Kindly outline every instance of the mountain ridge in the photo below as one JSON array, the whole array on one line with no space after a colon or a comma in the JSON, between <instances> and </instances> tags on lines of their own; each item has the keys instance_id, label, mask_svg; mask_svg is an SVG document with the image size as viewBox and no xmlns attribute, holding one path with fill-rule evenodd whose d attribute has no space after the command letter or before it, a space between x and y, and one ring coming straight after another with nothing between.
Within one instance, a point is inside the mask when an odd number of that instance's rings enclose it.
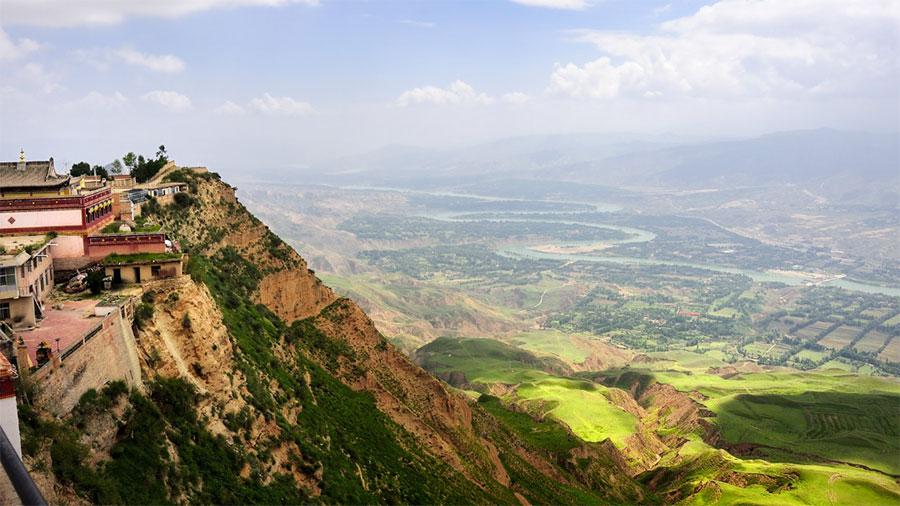
<instances>
[{"instance_id":1,"label":"mountain ridge","mask_svg":"<svg viewBox=\"0 0 900 506\"><path fill-rule=\"evenodd\" d=\"M389 146L359 156L340 158L314 166L306 175L317 181L340 185L364 184L422 189L443 189L512 178L556 180L619 186L686 189L792 185L826 196L839 203L866 203L894 207L900 202L900 134L820 129L775 132L753 137L713 140L684 139L672 136L631 136L623 134L586 134L516 137L451 149L433 149L408 146Z\"/></svg>"}]
</instances>

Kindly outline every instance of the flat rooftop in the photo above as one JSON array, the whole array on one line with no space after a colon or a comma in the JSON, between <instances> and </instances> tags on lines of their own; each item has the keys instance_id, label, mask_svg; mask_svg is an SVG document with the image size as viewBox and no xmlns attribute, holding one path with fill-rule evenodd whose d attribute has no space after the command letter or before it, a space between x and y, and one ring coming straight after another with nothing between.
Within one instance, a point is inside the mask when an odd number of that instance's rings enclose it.
<instances>
[{"instance_id":1,"label":"flat rooftop","mask_svg":"<svg viewBox=\"0 0 900 506\"><path fill-rule=\"evenodd\" d=\"M45 318L39 321L38 326L29 330L15 330L15 335L23 339L28 349L28 353L33 365L37 365L36 358L36 351L41 342L46 341L56 355L57 351L57 337L59 352L63 352L70 346L78 341L87 333L102 323L104 316L96 316L95 309L98 305L104 307L112 307L117 306L131 296L139 296L142 292L141 287L129 285L118 290L104 293L100 296L90 296L87 292L71 295L54 290L45 305Z\"/></svg>"},{"instance_id":2,"label":"flat rooftop","mask_svg":"<svg viewBox=\"0 0 900 506\"><path fill-rule=\"evenodd\" d=\"M36 351L41 342L47 342L55 353L64 351L70 346L81 339L85 334L103 321L103 317L95 316L95 307L100 303L100 299L84 299L82 300L69 300L53 303L61 308L51 308L49 304L46 305L45 318L39 322L39 326L30 330L18 331L14 333L23 339L28 349L28 353L33 365L37 365Z\"/></svg>"},{"instance_id":3,"label":"flat rooftop","mask_svg":"<svg viewBox=\"0 0 900 506\"><path fill-rule=\"evenodd\" d=\"M37 235L28 235L0 236L0 259L0 263L4 263L12 260L27 247L39 245L47 241L47 236L43 234Z\"/></svg>"},{"instance_id":4,"label":"flat rooftop","mask_svg":"<svg viewBox=\"0 0 900 506\"><path fill-rule=\"evenodd\" d=\"M24 235L4 236L0 236L0 248L2 248L9 252L21 250L27 246L38 244L46 240L46 235L42 234L36 235Z\"/></svg>"}]
</instances>

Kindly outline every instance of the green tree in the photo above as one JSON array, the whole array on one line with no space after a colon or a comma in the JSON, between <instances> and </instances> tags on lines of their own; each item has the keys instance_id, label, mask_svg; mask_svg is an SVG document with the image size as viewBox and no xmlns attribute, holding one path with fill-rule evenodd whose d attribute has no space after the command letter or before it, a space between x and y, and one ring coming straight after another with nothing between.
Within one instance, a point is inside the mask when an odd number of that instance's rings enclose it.
<instances>
[{"instance_id":1,"label":"green tree","mask_svg":"<svg viewBox=\"0 0 900 506\"><path fill-rule=\"evenodd\" d=\"M86 175L93 175L95 174L104 178L108 178L108 173L106 169L98 165L92 166L88 163L83 161L73 165L70 171L70 176L76 177Z\"/></svg>"},{"instance_id":2,"label":"green tree","mask_svg":"<svg viewBox=\"0 0 900 506\"><path fill-rule=\"evenodd\" d=\"M103 280L105 276L104 271L100 270L96 270L89 273L87 277L86 281L92 294L96 295L102 291L103 287Z\"/></svg>"},{"instance_id":3,"label":"green tree","mask_svg":"<svg viewBox=\"0 0 900 506\"><path fill-rule=\"evenodd\" d=\"M91 165L86 162L82 161L73 165L70 170L70 174L74 177L90 174L91 172Z\"/></svg>"},{"instance_id":4,"label":"green tree","mask_svg":"<svg viewBox=\"0 0 900 506\"><path fill-rule=\"evenodd\" d=\"M123 156L122 160L125 166L131 171L135 169L137 165L137 157L134 152L129 152Z\"/></svg>"},{"instance_id":5,"label":"green tree","mask_svg":"<svg viewBox=\"0 0 900 506\"><path fill-rule=\"evenodd\" d=\"M108 171L103 167L99 165L95 165L92 169L92 173L105 179L108 179L109 177Z\"/></svg>"},{"instance_id":6,"label":"green tree","mask_svg":"<svg viewBox=\"0 0 900 506\"><path fill-rule=\"evenodd\" d=\"M110 169L112 173L117 175L122 173L123 171L123 165L122 163L118 158L111 163L111 169Z\"/></svg>"}]
</instances>

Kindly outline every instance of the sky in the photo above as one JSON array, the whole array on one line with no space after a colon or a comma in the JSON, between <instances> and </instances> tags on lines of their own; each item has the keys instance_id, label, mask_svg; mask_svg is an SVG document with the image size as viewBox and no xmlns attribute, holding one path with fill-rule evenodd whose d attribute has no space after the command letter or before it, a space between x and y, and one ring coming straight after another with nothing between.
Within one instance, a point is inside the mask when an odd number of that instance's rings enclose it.
<instances>
[{"instance_id":1,"label":"sky","mask_svg":"<svg viewBox=\"0 0 900 506\"><path fill-rule=\"evenodd\" d=\"M129 151L151 154L163 143L177 163L206 165L225 172L305 167L317 161L361 153L384 145L457 146L511 136L583 132L665 134L693 137L751 136L773 131L825 127L848 130L899 131L900 123L900 2L889 0L501 0L468 1L226 0L0 0L0 159L13 160L22 147L30 159L53 157L62 168L82 160L104 164Z\"/></svg>"}]
</instances>

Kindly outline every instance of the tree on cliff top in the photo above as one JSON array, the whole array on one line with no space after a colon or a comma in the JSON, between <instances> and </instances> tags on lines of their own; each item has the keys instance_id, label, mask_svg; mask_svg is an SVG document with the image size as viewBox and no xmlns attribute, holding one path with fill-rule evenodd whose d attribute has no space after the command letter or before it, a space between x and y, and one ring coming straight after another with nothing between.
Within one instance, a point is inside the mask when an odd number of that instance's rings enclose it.
<instances>
[{"instance_id":1,"label":"tree on cliff top","mask_svg":"<svg viewBox=\"0 0 900 506\"><path fill-rule=\"evenodd\" d=\"M166 150L164 145L160 145L156 154L156 159L145 159L143 155L135 155L132 151L123 156L123 160L126 166L129 167L131 174L137 182L145 182L155 175L165 166L168 161Z\"/></svg>"}]
</instances>

